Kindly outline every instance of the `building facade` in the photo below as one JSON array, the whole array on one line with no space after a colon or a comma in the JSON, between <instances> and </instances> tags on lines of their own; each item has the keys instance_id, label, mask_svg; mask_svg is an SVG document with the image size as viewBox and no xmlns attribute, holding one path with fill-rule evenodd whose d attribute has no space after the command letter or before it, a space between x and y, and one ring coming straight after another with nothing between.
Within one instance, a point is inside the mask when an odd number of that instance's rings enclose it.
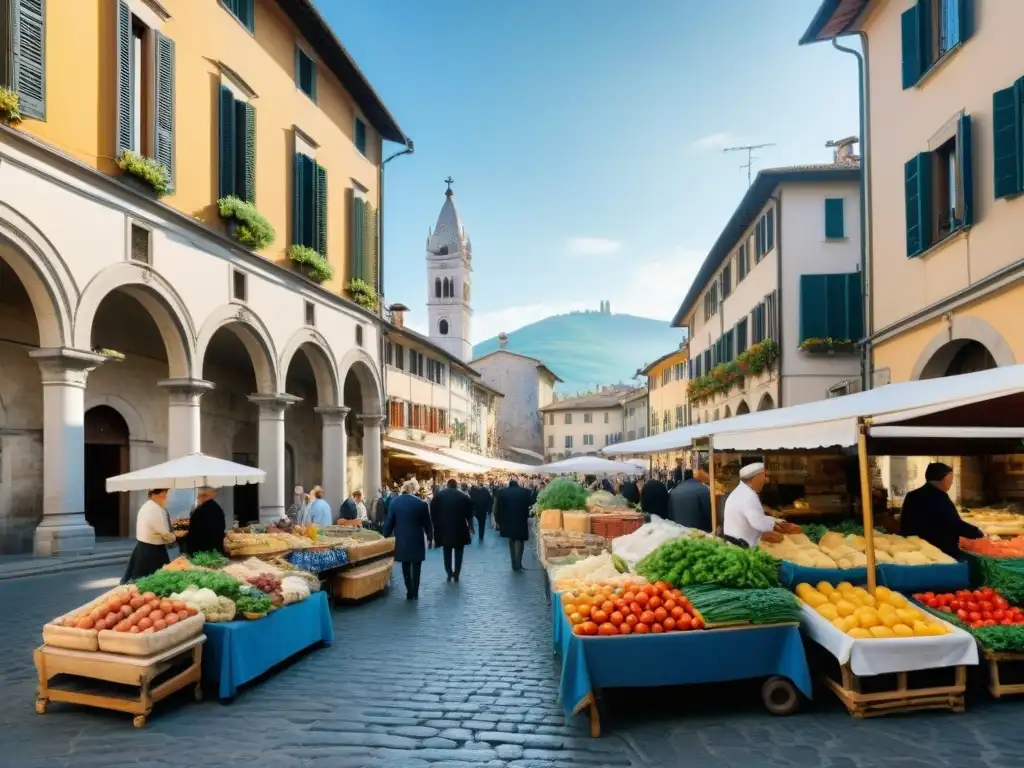
<instances>
[{"instance_id":1,"label":"building facade","mask_svg":"<svg viewBox=\"0 0 1024 768\"><path fill-rule=\"evenodd\" d=\"M626 395L621 399L622 415L622 427L623 439L627 441L643 438L649 436L649 396L647 388L639 388L632 393Z\"/></svg>"},{"instance_id":2,"label":"building facade","mask_svg":"<svg viewBox=\"0 0 1024 768\"><path fill-rule=\"evenodd\" d=\"M623 397L632 392L621 388L609 387L598 393L556 400L540 409L543 421L544 451L545 460L549 462L557 461L576 455L595 454L604 448L622 440Z\"/></svg>"},{"instance_id":3,"label":"building facade","mask_svg":"<svg viewBox=\"0 0 1024 768\"><path fill-rule=\"evenodd\" d=\"M763 170L759 172L705 260L672 322L689 330L687 373L691 423L702 423L761 410L825 399L830 393L859 383L862 364L855 344L863 335L860 260L859 164L850 151L855 139L837 141L834 163Z\"/></svg>"},{"instance_id":4,"label":"building facade","mask_svg":"<svg viewBox=\"0 0 1024 768\"><path fill-rule=\"evenodd\" d=\"M659 358L641 370L641 374L647 378L648 386L648 403L650 415L650 434L656 434L689 425L687 387L688 389L688 347L684 341L678 348Z\"/></svg>"},{"instance_id":5,"label":"building facade","mask_svg":"<svg viewBox=\"0 0 1024 768\"><path fill-rule=\"evenodd\" d=\"M496 423L497 454L501 458L527 463L540 463L545 454L543 430L541 420L541 409L553 402L555 385L562 380L539 360L506 349L507 337L499 335L500 348L471 362L471 366L481 374L481 379L488 387L504 393L498 404Z\"/></svg>"},{"instance_id":6,"label":"building facade","mask_svg":"<svg viewBox=\"0 0 1024 768\"><path fill-rule=\"evenodd\" d=\"M379 485L384 394L381 377L381 320L373 308L379 294L378 200L383 141L411 144L337 39L307 0L196 2L189 0L84 0L73 3L12 2L2 36L6 82L20 97L23 122L0 128L0 537L4 551L34 550L41 555L91 550L96 535L130 536L144 494L106 494L105 478L198 451L262 468L264 484L221 490L221 504L240 521L278 519L293 499L292 488L320 483L334 508L353 484L372 495Z\"/></svg>"},{"instance_id":7,"label":"building facade","mask_svg":"<svg viewBox=\"0 0 1024 768\"><path fill-rule=\"evenodd\" d=\"M444 202L435 226L428 236L426 249L427 269L427 306L429 326L428 335L434 343L443 348L460 361L467 362L472 358L471 329L471 300L472 244L466 233L454 201L454 194L449 177Z\"/></svg>"},{"instance_id":8,"label":"building facade","mask_svg":"<svg viewBox=\"0 0 1024 768\"><path fill-rule=\"evenodd\" d=\"M868 340L874 385L936 377L1012 364L1024 360L1024 329L1017 310L1024 298L1024 258L1018 245L1024 193L1024 53L1014 34L1024 20L1024 5L1015 2L952 0L825 1L801 41L807 43L860 32L866 40L867 123L869 131L866 196L870 219Z\"/></svg>"}]
</instances>

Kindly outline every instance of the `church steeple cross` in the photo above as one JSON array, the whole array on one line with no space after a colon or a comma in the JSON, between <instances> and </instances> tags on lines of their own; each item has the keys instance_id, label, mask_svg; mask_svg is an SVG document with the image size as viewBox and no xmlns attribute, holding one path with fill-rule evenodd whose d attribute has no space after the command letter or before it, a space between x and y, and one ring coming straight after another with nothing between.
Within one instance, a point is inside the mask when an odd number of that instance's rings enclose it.
<instances>
[{"instance_id":1,"label":"church steeple cross","mask_svg":"<svg viewBox=\"0 0 1024 768\"><path fill-rule=\"evenodd\" d=\"M456 182L450 175L443 181L447 184L446 195L448 197L453 196L453 192L451 186Z\"/></svg>"}]
</instances>

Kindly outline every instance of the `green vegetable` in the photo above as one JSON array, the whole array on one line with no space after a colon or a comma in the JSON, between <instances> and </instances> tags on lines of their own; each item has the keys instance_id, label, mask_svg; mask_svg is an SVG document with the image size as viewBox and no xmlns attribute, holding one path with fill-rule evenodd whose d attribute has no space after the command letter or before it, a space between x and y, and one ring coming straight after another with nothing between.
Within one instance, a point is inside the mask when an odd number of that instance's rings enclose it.
<instances>
[{"instance_id":1,"label":"green vegetable","mask_svg":"<svg viewBox=\"0 0 1024 768\"><path fill-rule=\"evenodd\" d=\"M730 589L712 585L692 585L682 591L709 624L728 624L748 621L754 624L776 624L800 621L801 613L797 600L789 590L779 588L757 589Z\"/></svg>"},{"instance_id":2,"label":"green vegetable","mask_svg":"<svg viewBox=\"0 0 1024 768\"><path fill-rule=\"evenodd\" d=\"M240 596L241 583L236 579L224 573L213 571L175 571L161 570L150 576L139 579L135 582L140 592L152 592L161 597L168 597L175 592L179 593L191 586L210 589L218 595L235 600Z\"/></svg>"},{"instance_id":3,"label":"green vegetable","mask_svg":"<svg viewBox=\"0 0 1024 768\"><path fill-rule=\"evenodd\" d=\"M982 583L996 590L1013 605L1024 603L1024 558L994 558L976 555L977 565Z\"/></svg>"},{"instance_id":4,"label":"green vegetable","mask_svg":"<svg viewBox=\"0 0 1024 768\"><path fill-rule=\"evenodd\" d=\"M249 613L266 613L271 609L272 603L269 597L265 596L256 596L245 595L238 597L235 601L238 612Z\"/></svg>"},{"instance_id":5,"label":"green vegetable","mask_svg":"<svg viewBox=\"0 0 1024 768\"><path fill-rule=\"evenodd\" d=\"M218 568L224 567L229 563L228 559L219 553L210 551L212 552L200 552L193 554L190 558L192 564L199 567Z\"/></svg>"},{"instance_id":6,"label":"green vegetable","mask_svg":"<svg viewBox=\"0 0 1024 768\"><path fill-rule=\"evenodd\" d=\"M702 537L684 537L666 543L639 562L635 570L652 582L664 580L677 588L696 584L716 584L722 587L762 589L779 586L778 563L773 557L757 549L743 549L717 539Z\"/></svg>"},{"instance_id":7,"label":"green vegetable","mask_svg":"<svg viewBox=\"0 0 1024 768\"><path fill-rule=\"evenodd\" d=\"M567 478L558 478L549 483L538 495L536 505L537 509L579 510L585 508L588 492L576 482Z\"/></svg>"},{"instance_id":8,"label":"green vegetable","mask_svg":"<svg viewBox=\"0 0 1024 768\"><path fill-rule=\"evenodd\" d=\"M986 651L1001 652L1024 652L1024 625L998 625L974 628L960 620L955 613L947 613L938 609L934 609L919 601L913 601L918 607L959 628L971 634ZM1009 600L1008 595L1002 595Z\"/></svg>"},{"instance_id":9,"label":"green vegetable","mask_svg":"<svg viewBox=\"0 0 1024 768\"><path fill-rule=\"evenodd\" d=\"M829 530L825 525L813 523L808 524L804 524L801 526L803 532L813 543L818 544L820 540Z\"/></svg>"},{"instance_id":10,"label":"green vegetable","mask_svg":"<svg viewBox=\"0 0 1024 768\"><path fill-rule=\"evenodd\" d=\"M619 573L628 573L629 571L628 565L624 559L617 555L612 555L612 561L614 566Z\"/></svg>"}]
</instances>

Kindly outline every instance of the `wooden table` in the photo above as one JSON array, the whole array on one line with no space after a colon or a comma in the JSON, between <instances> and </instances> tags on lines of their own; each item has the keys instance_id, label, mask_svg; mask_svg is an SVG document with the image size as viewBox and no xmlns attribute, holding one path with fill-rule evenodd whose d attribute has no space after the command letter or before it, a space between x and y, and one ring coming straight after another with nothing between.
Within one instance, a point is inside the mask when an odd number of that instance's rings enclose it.
<instances>
[{"instance_id":1,"label":"wooden table","mask_svg":"<svg viewBox=\"0 0 1024 768\"><path fill-rule=\"evenodd\" d=\"M201 680L202 645L206 638L202 634L153 657L138 657L100 652L79 651L44 645L34 650L34 660L39 678L36 711L40 714L46 713L49 702L64 702L135 714L134 727L144 727L155 703L190 685L195 685L194 694L197 701L202 699ZM114 684L138 689L138 695L113 689ZM174 671L168 678L165 674Z\"/></svg>"}]
</instances>

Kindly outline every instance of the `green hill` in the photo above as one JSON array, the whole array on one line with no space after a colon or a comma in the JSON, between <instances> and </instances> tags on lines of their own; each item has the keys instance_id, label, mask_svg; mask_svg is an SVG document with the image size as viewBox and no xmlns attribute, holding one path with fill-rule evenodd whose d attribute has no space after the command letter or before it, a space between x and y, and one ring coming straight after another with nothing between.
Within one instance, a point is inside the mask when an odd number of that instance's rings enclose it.
<instances>
[{"instance_id":1,"label":"green hill","mask_svg":"<svg viewBox=\"0 0 1024 768\"><path fill-rule=\"evenodd\" d=\"M587 311L549 317L509 333L507 349L539 359L566 382L557 386L560 392L572 393L600 385L630 383L637 370L677 347L684 336L683 329L669 327L669 322L622 314L605 314L598 311ZM474 345L474 358L498 349L497 336Z\"/></svg>"}]
</instances>

